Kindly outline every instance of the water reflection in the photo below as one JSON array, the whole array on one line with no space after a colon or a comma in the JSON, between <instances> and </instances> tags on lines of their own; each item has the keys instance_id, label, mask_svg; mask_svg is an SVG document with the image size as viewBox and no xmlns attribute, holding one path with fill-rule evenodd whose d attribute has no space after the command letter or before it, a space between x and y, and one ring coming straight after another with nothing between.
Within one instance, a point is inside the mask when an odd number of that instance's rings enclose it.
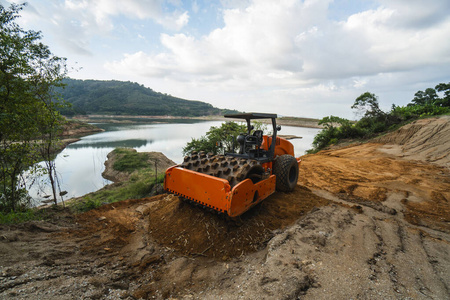
<instances>
[{"instance_id":1,"label":"water reflection","mask_svg":"<svg viewBox=\"0 0 450 300\"><path fill-rule=\"evenodd\" d=\"M78 197L97 190L110 182L100 175L104 170L104 163L108 153L117 147L130 147L135 149L139 152L147 152L154 151L161 152L176 163L182 163L182 148L193 138L198 138L205 134L211 126L220 126L222 121L193 122L185 119L183 123L175 119L173 123L131 124L95 124L106 131L81 138L78 142L71 144L56 157L55 161L61 180L61 189L69 192L64 198ZM296 157L304 154L306 150L311 148L312 139L319 130L306 128L287 126L283 126L279 134L300 136L304 138L291 140L294 145ZM30 191L32 198L40 198L36 188ZM46 188L43 194L50 194L50 188Z\"/></svg>"},{"instance_id":2,"label":"water reflection","mask_svg":"<svg viewBox=\"0 0 450 300\"><path fill-rule=\"evenodd\" d=\"M125 147L136 148L144 146L148 143L153 143L153 140L135 139L127 139L129 140L117 141L106 141L102 142L86 143L75 143L70 145L71 150L72 149L91 148L112 148Z\"/></svg>"}]
</instances>

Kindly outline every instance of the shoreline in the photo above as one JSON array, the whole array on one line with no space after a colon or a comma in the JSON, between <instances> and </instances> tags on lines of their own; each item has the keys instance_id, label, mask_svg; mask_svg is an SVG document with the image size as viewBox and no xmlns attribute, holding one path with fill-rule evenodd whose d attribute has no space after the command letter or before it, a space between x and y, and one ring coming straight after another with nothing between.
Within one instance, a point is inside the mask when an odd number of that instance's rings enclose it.
<instances>
[{"instance_id":1,"label":"shoreline","mask_svg":"<svg viewBox=\"0 0 450 300\"><path fill-rule=\"evenodd\" d=\"M57 153L63 150L70 144L79 141L82 137L90 135L96 133L100 132L104 132L105 130L96 126L80 120L74 119L66 118L67 122L64 126L63 132L58 136L60 140L61 144Z\"/></svg>"},{"instance_id":2,"label":"shoreline","mask_svg":"<svg viewBox=\"0 0 450 300\"><path fill-rule=\"evenodd\" d=\"M222 116L205 116L197 117L175 116L156 116L134 115L87 115L85 116L74 116L71 120L79 121L89 123L103 122L104 123L132 123L139 122L164 123L164 120L188 120L211 121L243 121L239 119L226 118ZM276 124L280 125L309 128L316 128L321 129L323 126L318 125L319 119L294 117L279 117ZM262 119L261 122L270 124L270 121Z\"/></svg>"}]
</instances>

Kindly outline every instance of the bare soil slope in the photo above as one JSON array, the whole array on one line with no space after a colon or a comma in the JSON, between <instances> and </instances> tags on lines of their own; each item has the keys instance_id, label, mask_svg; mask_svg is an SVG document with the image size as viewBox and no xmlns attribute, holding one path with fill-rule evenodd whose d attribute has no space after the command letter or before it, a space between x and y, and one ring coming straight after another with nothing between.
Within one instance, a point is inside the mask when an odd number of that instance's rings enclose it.
<instances>
[{"instance_id":1,"label":"bare soil slope","mask_svg":"<svg viewBox=\"0 0 450 300\"><path fill-rule=\"evenodd\" d=\"M450 174L445 158L434 160L438 165L429 163L430 155L422 155L433 147L416 147L414 160L408 156L399 157L398 153L387 153L386 148L399 144L370 143L336 150L323 151L303 158L299 183L292 194L276 193L246 214L237 222L228 222L200 208L187 205L171 195L161 195L150 198L122 201L76 216L69 214L64 210L55 210L52 222L33 222L16 226L2 226L0 233L0 298L17 299L153 299L331 299L450 299L450 231L449 222ZM442 119L428 119L417 131L426 136L425 127L434 128ZM403 129L409 138L399 136L389 142L413 141L418 137ZM447 118L439 131L429 130L429 143L449 125ZM435 141L440 145L448 142L448 133ZM407 153L406 142L396 150Z\"/></svg>"},{"instance_id":2,"label":"bare soil slope","mask_svg":"<svg viewBox=\"0 0 450 300\"><path fill-rule=\"evenodd\" d=\"M381 150L386 152L406 159L423 161L450 168L450 116L443 116L439 118L425 119L418 120L407 125L396 131L377 139L377 142L383 143L388 145L381 147Z\"/></svg>"}]
</instances>

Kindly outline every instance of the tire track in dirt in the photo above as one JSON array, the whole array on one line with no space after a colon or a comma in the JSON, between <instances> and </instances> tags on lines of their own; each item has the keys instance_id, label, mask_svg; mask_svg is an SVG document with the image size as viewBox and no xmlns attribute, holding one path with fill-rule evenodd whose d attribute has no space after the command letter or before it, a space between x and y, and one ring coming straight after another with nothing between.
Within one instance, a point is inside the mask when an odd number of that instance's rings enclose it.
<instances>
[{"instance_id":1,"label":"tire track in dirt","mask_svg":"<svg viewBox=\"0 0 450 300\"><path fill-rule=\"evenodd\" d=\"M330 247L337 252L327 255L316 254L316 260L327 261L326 268L316 270L317 277L321 285L321 290L312 290L305 299L325 299L331 295L337 298L346 298L358 295L363 298L386 298L384 299L410 297L414 299L428 299L428 297L442 299L448 297L448 275L450 271L450 267L448 259L448 235L437 231L434 236L417 229L406 222L400 220L399 216L381 213L365 206L362 213L355 215L355 220L352 224L356 228L348 228L346 232L336 232L334 236L341 243L349 247ZM426 234L426 243L442 250L433 257L433 264L430 260L423 243L417 242ZM326 244L332 246L336 241L329 240ZM333 292L324 296L324 290ZM356 280L360 283L356 286L352 283ZM349 269L342 268L339 264L343 264ZM439 271L436 271L434 265L439 266ZM356 279L349 276L356 275Z\"/></svg>"},{"instance_id":2,"label":"tire track in dirt","mask_svg":"<svg viewBox=\"0 0 450 300\"><path fill-rule=\"evenodd\" d=\"M448 250L444 249L439 245L434 244L430 244L428 239L424 237L427 235L425 232L420 232L419 236L420 238L420 242L424 251L424 252L428 259L428 261L433 269L435 275L439 279L448 295L450 295L449 284L448 276L447 278L442 277L448 275L448 271L440 264L438 258L444 253L448 258L450 254ZM435 254L431 256L430 252L434 252Z\"/></svg>"}]
</instances>

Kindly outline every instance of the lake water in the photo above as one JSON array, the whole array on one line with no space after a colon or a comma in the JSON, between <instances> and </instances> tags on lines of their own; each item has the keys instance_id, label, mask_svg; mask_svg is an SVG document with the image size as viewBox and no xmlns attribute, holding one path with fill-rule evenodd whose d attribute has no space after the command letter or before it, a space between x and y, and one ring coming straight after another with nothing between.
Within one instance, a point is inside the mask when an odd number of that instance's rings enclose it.
<instances>
[{"instance_id":1,"label":"lake water","mask_svg":"<svg viewBox=\"0 0 450 300\"><path fill-rule=\"evenodd\" d=\"M60 180L61 190L69 192L64 199L81 196L99 189L111 182L103 178L101 174L104 170L104 163L109 152L118 147L130 147L135 149L139 152L149 152L154 151L163 153L170 159L177 163L181 163L183 159L182 148L193 138L198 138L205 134L211 126L220 126L223 121L207 121L201 122L189 120L171 120L170 123L128 124L94 124L106 131L83 137L80 141L69 145L56 157L55 161ZM294 144L295 156L304 155L306 150L310 149L314 137L321 129L287 126L282 126L282 130L277 134L284 135L295 135L303 138L290 140ZM35 184L30 191L30 195L39 202L42 196L50 194L51 189L41 182L48 179L43 177L40 184Z\"/></svg>"}]
</instances>

